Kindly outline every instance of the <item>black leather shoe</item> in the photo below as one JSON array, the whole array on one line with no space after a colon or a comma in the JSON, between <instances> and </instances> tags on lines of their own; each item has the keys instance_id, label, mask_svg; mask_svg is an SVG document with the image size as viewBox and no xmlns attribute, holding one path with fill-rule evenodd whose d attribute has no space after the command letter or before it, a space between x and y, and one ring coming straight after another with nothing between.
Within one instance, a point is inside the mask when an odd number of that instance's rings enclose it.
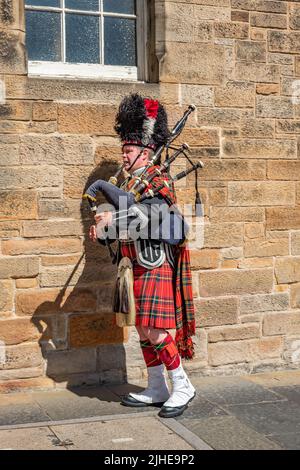
<instances>
[{"instance_id":1,"label":"black leather shoe","mask_svg":"<svg viewBox=\"0 0 300 470\"><path fill-rule=\"evenodd\" d=\"M165 418L173 418L182 414L188 406L191 401L195 398L196 392L193 397L184 405L176 407L163 406L158 414L158 416Z\"/></svg>"},{"instance_id":2,"label":"black leather shoe","mask_svg":"<svg viewBox=\"0 0 300 470\"><path fill-rule=\"evenodd\" d=\"M134 407L140 407L157 406L161 407L163 404L163 402L159 403L147 403L136 400L135 398L128 394L128 395L122 397L121 400L121 404L125 406Z\"/></svg>"}]
</instances>

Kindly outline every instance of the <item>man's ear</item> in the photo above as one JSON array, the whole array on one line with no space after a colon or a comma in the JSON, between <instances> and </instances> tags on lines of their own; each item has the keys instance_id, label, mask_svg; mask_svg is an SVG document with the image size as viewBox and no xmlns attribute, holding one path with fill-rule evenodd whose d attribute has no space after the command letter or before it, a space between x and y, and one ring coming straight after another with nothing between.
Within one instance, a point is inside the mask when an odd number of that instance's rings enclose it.
<instances>
[{"instance_id":1,"label":"man's ear","mask_svg":"<svg viewBox=\"0 0 300 470\"><path fill-rule=\"evenodd\" d=\"M143 153L144 160L145 158L148 162L150 159L150 152L148 148L144 148Z\"/></svg>"}]
</instances>

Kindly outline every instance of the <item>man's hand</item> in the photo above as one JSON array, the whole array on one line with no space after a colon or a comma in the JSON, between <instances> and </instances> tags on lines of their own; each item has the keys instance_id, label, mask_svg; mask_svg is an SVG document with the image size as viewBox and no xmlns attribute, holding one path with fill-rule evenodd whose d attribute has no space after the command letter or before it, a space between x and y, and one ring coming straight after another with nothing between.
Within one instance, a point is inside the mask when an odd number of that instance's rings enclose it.
<instances>
[{"instance_id":1,"label":"man's hand","mask_svg":"<svg viewBox=\"0 0 300 470\"><path fill-rule=\"evenodd\" d=\"M89 237L91 241L96 242L97 238L96 227L96 225L92 225L89 230Z\"/></svg>"},{"instance_id":2,"label":"man's hand","mask_svg":"<svg viewBox=\"0 0 300 470\"><path fill-rule=\"evenodd\" d=\"M105 212L94 215L94 218L97 225L92 225L89 230L89 237L91 241L96 242L96 241L99 236L99 232L100 230L101 232L104 227L112 225L112 212ZM98 231L98 236L97 233L97 229Z\"/></svg>"},{"instance_id":3,"label":"man's hand","mask_svg":"<svg viewBox=\"0 0 300 470\"><path fill-rule=\"evenodd\" d=\"M112 217L112 212L105 212L97 214L94 217L98 229L101 229L107 226L108 226L112 225L112 221L113 215Z\"/></svg>"}]
</instances>

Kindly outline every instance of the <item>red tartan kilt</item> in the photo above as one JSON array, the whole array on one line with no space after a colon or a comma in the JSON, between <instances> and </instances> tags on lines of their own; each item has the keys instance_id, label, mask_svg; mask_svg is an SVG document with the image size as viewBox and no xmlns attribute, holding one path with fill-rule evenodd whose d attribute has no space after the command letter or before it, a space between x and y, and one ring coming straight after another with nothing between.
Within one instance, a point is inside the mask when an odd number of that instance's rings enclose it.
<instances>
[{"instance_id":1,"label":"red tartan kilt","mask_svg":"<svg viewBox=\"0 0 300 470\"><path fill-rule=\"evenodd\" d=\"M155 328L172 329L176 328L175 315L175 296L174 271L167 261L160 267L150 270L137 264L135 253L134 245L121 244L121 251L123 256L128 256L133 262L134 288L134 293L136 304L136 325L147 326L151 326Z\"/></svg>"}]
</instances>

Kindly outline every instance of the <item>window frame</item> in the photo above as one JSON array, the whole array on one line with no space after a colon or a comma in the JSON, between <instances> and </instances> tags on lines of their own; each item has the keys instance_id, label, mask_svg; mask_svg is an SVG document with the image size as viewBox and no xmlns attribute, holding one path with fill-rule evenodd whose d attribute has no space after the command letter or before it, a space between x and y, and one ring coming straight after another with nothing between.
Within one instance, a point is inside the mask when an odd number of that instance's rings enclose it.
<instances>
[{"instance_id":1,"label":"window frame","mask_svg":"<svg viewBox=\"0 0 300 470\"><path fill-rule=\"evenodd\" d=\"M123 18L134 18L136 21L136 42L137 66L118 66L84 63L67 63L63 61L58 62L46 61L28 61L28 77L71 78L98 79L107 80L146 81L148 74L148 70L146 56L148 37L147 31L148 17L147 0L136 0L136 14L132 15L115 13L103 13L103 9L101 4L101 9L102 13L97 14L102 17L102 27L104 16ZM90 11L76 10L65 8L65 0L62 0L61 7L29 6L25 5L25 11L50 11L62 13L61 29L62 45L62 57L65 58L65 37L64 32L65 28L64 21L64 12L86 15L92 14ZM103 57L103 43L101 56Z\"/></svg>"}]
</instances>

